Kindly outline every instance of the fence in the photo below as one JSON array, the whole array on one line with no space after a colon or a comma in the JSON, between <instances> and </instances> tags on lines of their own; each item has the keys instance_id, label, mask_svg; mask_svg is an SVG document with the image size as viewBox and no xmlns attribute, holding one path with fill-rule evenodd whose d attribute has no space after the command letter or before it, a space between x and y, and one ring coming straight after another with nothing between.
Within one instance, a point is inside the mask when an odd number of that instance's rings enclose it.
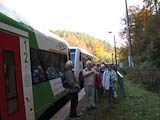
<instances>
[{"instance_id":1,"label":"fence","mask_svg":"<svg viewBox=\"0 0 160 120\"><path fill-rule=\"evenodd\" d=\"M144 84L142 85L144 85L151 90L158 91L160 91L160 70L156 69L149 69L143 70L137 69L133 69L128 71L128 75L127 75L129 79L134 81L135 82L140 82Z\"/></svg>"}]
</instances>

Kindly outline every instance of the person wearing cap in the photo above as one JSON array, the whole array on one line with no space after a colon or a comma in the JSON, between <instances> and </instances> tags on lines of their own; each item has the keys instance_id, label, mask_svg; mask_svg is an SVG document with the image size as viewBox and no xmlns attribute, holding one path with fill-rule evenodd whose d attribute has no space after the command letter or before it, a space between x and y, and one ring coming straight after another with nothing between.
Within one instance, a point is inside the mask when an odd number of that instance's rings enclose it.
<instances>
[{"instance_id":1,"label":"person wearing cap","mask_svg":"<svg viewBox=\"0 0 160 120\"><path fill-rule=\"evenodd\" d=\"M66 62L65 67L66 70L65 75L66 80L70 86L68 89L69 94L70 96L71 102L70 117L73 118L79 118L79 114L78 116L76 110L78 103L78 92L80 89L80 87L78 81L75 76L72 70L73 66L72 61L70 61L70 60Z\"/></svg>"},{"instance_id":2,"label":"person wearing cap","mask_svg":"<svg viewBox=\"0 0 160 120\"><path fill-rule=\"evenodd\" d=\"M111 107L115 107L115 103L113 102L115 102L114 93L115 88L114 84L118 79L115 71L113 69L112 71L112 66L110 65L108 65L108 70L105 71L103 76L102 83L103 86L106 91L107 95L107 111L110 111Z\"/></svg>"},{"instance_id":3,"label":"person wearing cap","mask_svg":"<svg viewBox=\"0 0 160 120\"><path fill-rule=\"evenodd\" d=\"M92 68L92 64L91 61L87 61L86 63L86 67L83 71L84 83L84 87L86 100L87 108L88 110L93 109L95 109L96 108L95 103L95 96L94 98L95 92L95 79L96 71Z\"/></svg>"},{"instance_id":4,"label":"person wearing cap","mask_svg":"<svg viewBox=\"0 0 160 120\"><path fill-rule=\"evenodd\" d=\"M103 77L103 75L106 70L105 68L105 64L101 64L100 73L102 79Z\"/></svg>"}]
</instances>

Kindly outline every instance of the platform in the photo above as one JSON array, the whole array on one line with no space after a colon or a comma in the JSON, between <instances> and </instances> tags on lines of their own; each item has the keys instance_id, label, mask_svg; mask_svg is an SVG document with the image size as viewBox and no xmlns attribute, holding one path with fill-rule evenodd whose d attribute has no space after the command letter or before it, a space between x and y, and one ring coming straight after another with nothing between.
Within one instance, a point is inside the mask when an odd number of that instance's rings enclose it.
<instances>
[{"instance_id":1,"label":"platform","mask_svg":"<svg viewBox=\"0 0 160 120\"><path fill-rule=\"evenodd\" d=\"M62 106L64 107L60 109L50 120L64 120L69 116L70 108L70 100L66 105ZM83 98L85 93L83 88L78 94L78 101L79 101Z\"/></svg>"}]
</instances>

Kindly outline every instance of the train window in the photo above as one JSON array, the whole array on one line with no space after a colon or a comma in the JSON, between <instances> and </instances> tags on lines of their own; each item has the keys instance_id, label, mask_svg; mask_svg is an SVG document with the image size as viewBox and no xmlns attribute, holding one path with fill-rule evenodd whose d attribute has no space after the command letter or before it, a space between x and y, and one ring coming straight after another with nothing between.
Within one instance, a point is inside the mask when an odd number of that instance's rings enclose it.
<instances>
[{"instance_id":1,"label":"train window","mask_svg":"<svg viewBox=\"0 0 160 120\"><path fill-rule=\"evenodd\" d=\"M86 57L83 56L82 59L83 65L83 69L84 69L87 61Z\"/></svg>"},{"instance_id":2,"label":"train window","mask_svg":"<svg viewBox=\"0 0 160 120\"><path fill-rule=\"evenodd\" d=\"M54 79L58 77L59 75L60 67L59 66L60 58L60 54L51 52L49 53L49 57L50 57L48 61L49 61L49 68L51 69L50 73L51 75L51 79Z\"/></svg>"},{"instance_id":3,"label":"train window","mask_svg":"<svg viewBox=\"0 0 160 120\"><path fill-rule=\"evenodd\" d=\"M45 75L42 65L41 67L42 63L42 62L40 58L39 50L37 49L31 49L31 58L32 72L33 83L38 83L42 81L45 81Z\"/></svg>"},{"instance_id":4,"label":"train window","mask_svg":"<svg viewBox=\"0 0 160 120\"><path fill-rule=\"evenodd\" d=\"M70 55L73 65L75 62L75 54L76 50L74 49L70 49Z\"/></svg>"},{"instance_id":5,"label":"train window","mask_svg":"<svg viewBox=\"0 0 160 120\"><path fill-rule=\"evenodd\" d=\"M67 60L67 55L61 55L60 65L60 69L62 73L63 72L65 71L65 67L64 67Z\"/></svg>"},{"instance_id":6,"label":"train window","mask_svg":"<svg viewBox=\"0 0 160 120\"><path fill-rule=\"evenodd\" d=\"M14 53L15 52L9 51L4 50L3 53L4 70L5 81L6 93L7 106L8 110L8 115L12 114L18 111L18 104L17 93L16 78L15 67L15 63L14 58L15 60Z\"/></svg>"},{"instance_id":7,"label":"train window","mask_svg":"<svg viewBox=\"0 0 160 120\"><path fill-rule=\"evenodd\" d=\"M67 55L65 55L57 53L41 50L33 49L32 49L31 50L31 59L32 69L32 73L33 83L37 83L48 80L54 79L59 77L64 70L65 63L67 60Z\"/></svg>"}]
</instances>

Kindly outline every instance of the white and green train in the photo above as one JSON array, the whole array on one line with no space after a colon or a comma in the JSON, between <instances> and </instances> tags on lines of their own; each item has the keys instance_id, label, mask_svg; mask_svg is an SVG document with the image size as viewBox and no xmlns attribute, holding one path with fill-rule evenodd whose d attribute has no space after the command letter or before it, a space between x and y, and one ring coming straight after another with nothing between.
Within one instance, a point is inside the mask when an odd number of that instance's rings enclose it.
<instances>
[{"instance_id":1,"label":"white and green train","mask_svg":"<svg viewBox=\"0 0 160 120\"><path fill-rule=\"evenodd\" d=\"M60 99L68 93L62 86L60 74L64 72L64 67L65 63L68 59L68 43L61 38L55 35L49 33L45 34L38 31L29 26L24 20L23 18L19 17L16 13L11 11L0 4L0 120L36 120L40 118L47 109Z\"/></svg>"}]
</instances>

